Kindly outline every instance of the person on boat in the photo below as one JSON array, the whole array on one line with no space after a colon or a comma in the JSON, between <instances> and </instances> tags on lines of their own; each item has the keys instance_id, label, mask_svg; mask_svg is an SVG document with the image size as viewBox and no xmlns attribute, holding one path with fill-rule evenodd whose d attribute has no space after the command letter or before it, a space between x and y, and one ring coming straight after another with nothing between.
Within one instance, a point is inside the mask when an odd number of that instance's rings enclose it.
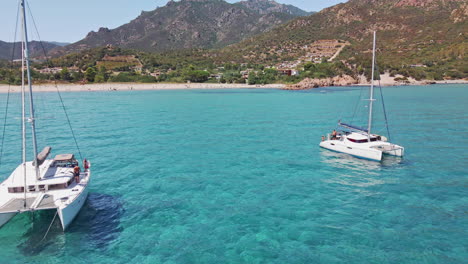
<instances>
[{"instance_id":1,"label":"person on boat","mask_svg":"<svg viewBox=\"0 0 468 264\"><path fill-rule=\"evenodd\" d=\"M330 139L335 140L337 139L337 134L336 130L333 130L332 134L332 138Z\"/></svg>"},{"instance_id":2,"label":"person on boat","mask_svg":"<svg viewBox=\"0 0 468 264\"><path fill-rule=\"evenodd\" d=\"M321 138L323 143L324 140L325 142L325 137L323 136Z\"/></svg>"},{"instance_id":3,"label":"person on boat","mask_svg":"<svg viewBox=\"0 0 468 264\"><path fill-rule=\"evenodd\" d=\"M85 158L83 162L84 169L85 173L89 168L89 164L87 160Z\"/></svg>"},{"instance_id":4,"label":"person on boat","mask_svg":"<svg viewBox=\"0 0 468 264\"><path fill-rule=\"evenodd\" d=\"M78 182L79 184L80 178L79 180L80 172L80 168L79 166L75 166L73 170L74 176L77 184Z\"/></svg>"}]
</instances>

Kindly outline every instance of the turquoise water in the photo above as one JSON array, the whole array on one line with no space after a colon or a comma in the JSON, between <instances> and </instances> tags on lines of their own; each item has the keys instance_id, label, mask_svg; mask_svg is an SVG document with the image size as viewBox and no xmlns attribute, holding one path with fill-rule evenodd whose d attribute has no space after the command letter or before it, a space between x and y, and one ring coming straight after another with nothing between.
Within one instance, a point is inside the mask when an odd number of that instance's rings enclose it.
<instances>
[{"instance_id":1,"label":"turquoise water","mask_svg":"<svg viewBox=\"0 0 468 264\"><path fill-rule=\"evenodd\" d=\"M468 258L467 248L468 208L467 173L468 90L466 85L433 85L384 88L393 141L406 147L405 159L390 158L382 163L361 160L318 148L320 137L333 129L338 119L349 120L361 92L359 88L324 88L301 92L270 90L217 90L62 93L84 157L91 159L93 176L89 199L67 232L63 233L58 222L54 222L47 237L41 241L54 215L48 212L32 215L24 214L16 217L0 230L0 263L461 263ZM42 93L37 95L38 120L40 149L47 143L54 147L54 153L76 151L55 93ZM17 166L20 156L17 110L18 96L12 95L7 127L7 135L0 172L3 179ZM3 117L6 95L1 95L1 112ZM382 130L381 119L376 118L377 132ZM365 107L358 106L356 113L365 112Z\"/></svg>"}]
</instances>

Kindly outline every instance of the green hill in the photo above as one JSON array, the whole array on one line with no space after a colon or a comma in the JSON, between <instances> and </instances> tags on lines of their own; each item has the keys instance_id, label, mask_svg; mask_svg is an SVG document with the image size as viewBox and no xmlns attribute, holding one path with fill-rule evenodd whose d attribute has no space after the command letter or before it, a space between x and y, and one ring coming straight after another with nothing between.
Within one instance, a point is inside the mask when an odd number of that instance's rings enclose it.
<instances>
[{"instance_id":1,"label":"green hill","mask_svg":"<svg viewBox=\"0 0 468 264\"><path fill-rule=\"evenodd\" d=\"M269 64L296 59L306 53L304 47L318 40L329 39L337 39L347 41L351 43L337 59L346 61L350 66L366 66L370 64L371 35L374 30L378 32L378 47L379 63L382 69L401 71L411 65L422 65L433 68L435 75L448 74L457 77L466 77L468 73L465 51L468 46L467 36L468 3L463 0L350 0L349 2L331 7L311 16L297 18L266 33L225 48L213 54L217 62L230 61L243 62L254 61Z\"/></svg>"}]
</instances>

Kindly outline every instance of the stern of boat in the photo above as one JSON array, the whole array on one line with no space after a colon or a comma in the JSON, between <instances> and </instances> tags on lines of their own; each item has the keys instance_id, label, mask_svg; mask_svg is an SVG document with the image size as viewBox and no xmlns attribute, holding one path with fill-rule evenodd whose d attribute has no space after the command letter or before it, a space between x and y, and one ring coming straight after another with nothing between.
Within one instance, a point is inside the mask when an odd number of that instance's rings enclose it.
<instances>
[{"instance_id":1,"label":"stern of boat","mask_svg":"<svg viewBox=\"0 0 468 264\"><path fill-rule=\"evenodd\" d=\"M0 213L0 228L11 220L16 214L17 213L13 213L11 212L9 213Z\"/></svg>"},{"instance_id":2,"label":"stern of boat","mask_svg":"<svg viewBox=\"0 0 468 264\"><path fill-rule=\"evenodd\" d=\"M386 145L381 145L373 147L374 148L382 151L384 153L382 154L389 155L399 157L403 157L404 155L404 147L397 145L393 144L390 144Z\"/></svg>"}]
</instances>

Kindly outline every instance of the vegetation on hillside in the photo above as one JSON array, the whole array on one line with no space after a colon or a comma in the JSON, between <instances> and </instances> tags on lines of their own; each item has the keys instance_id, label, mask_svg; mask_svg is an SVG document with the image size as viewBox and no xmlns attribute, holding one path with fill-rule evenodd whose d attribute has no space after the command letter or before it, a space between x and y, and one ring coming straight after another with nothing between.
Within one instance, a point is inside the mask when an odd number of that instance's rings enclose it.
<instances>
[{"instance_id":1,"label":"vegetation on hillside","mask_svg":"<svg viewBox=\"0 0 468 264\"><path fill-rule=\"evenodd\" d=\"M311 16L298 18L269 32L217 51L211 53L216 62L228 61L243 62L255 61L264 64L273 64L284 61L290 61L304 55L303 47L321 39L341 39L351 43L337 59L346 62L355 73L363 72L363 68L370 68L371 56L372 31L377 31L378 39L378 58L381 71L398 72L417 79L464 78L468 77L468 62L465 55L468 45L468 36L466 31L468 24L466 13L468 9L468 5L461 0L439 1L422 1L419 6L406 6L395 0L368 1L364 0L350 0L349 2L331 7Z\"/></svg>"},{"instance_id":2,"label":"vegetation on hillside","mask_svg":"<svg viewBox=\"0 0 468 264\"><path fill-rule=\"evenodd\" d=\"M427 79L432 80L459 79L468 77L468 62L465 55L468 45L467 33L468 21L465 15L468 5L459 0L449 0L442 2L434 0L429 0L420 6L406 6L395 0L370 1L366 0L350 0L349 2L329 8L311 16L298 18L269 32L219 50L189 49L170 51L159 53L150 53L111 46L96 48L55 58L50 61L34 63L33 79L47 81L59 81L88 83L99 82L207 82L263 84L280 82L285 83L296 83L305 78L324 78L342 75L358 76L364 75L370 78L372 38L372 31L378 31L378 66L381 73L387 72L391 75L403 80L411 77L417 80ZM342 51L331 63L325 56L319 64L297 59L307 57L307 48L319 40L335 40L345 46ZM18 83L20 79L20 65L0 62L0 83ZM286 71L277 65L291 65ZM332 41L322 43L337 43ZM182 4L172 3L177 6Z\"/></svg>"}]
</instances>

